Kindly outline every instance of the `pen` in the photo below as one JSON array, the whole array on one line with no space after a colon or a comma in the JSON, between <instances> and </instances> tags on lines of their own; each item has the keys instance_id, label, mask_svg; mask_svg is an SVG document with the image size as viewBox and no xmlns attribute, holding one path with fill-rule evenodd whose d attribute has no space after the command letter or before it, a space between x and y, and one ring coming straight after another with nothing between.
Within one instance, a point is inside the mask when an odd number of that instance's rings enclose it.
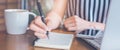
<instances>
[{"instance_id":1,"label":"pen","mask_svg":"<svg viewBox=\"0 0 120 50\"><path fill-rule=\"evenodd\" d=\"M42 22L46 24L44 19L45 15L44 17L43 13L40 2L37 0L37 7L41 17ZM49 36L47 35L49 35L49 31L47 31L46 34L49 40Z\"/></svg>"}]
</instances>

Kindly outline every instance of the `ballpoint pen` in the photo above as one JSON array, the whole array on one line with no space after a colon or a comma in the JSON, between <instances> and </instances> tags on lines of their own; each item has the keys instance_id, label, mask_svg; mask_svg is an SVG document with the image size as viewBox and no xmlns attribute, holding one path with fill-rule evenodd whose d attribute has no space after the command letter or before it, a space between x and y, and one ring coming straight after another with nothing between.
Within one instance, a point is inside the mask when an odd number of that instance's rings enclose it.
<instances>
[{"instance_id":1,"label":"ballpoint pen","mask_svg":"<svg viewBox=\"0 0 120 50\"><path fill-rule=\"evenodd\" d=\"M39 1L37 0L37 7L41 18L42 22L46 24L45 21L44 17L45 17L43 13L41 5ZM46 34L49 40L49 31L46 31Z\"/></svg>"}]
</instances>

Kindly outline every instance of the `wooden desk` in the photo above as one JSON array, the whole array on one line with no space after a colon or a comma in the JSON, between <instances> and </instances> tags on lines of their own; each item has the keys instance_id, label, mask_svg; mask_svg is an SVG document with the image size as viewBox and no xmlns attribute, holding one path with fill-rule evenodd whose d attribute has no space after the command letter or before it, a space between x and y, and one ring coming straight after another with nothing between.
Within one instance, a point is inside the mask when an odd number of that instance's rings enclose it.
<instances>
[{"instance_id":1,"label":"wooden desk","mask_svg":"<svg viewBox=\"0 0 120 50\"><path fill-rule=\"evenodd\" d=\"M34 36L32 31L27 31L26 34L22 35L9 35L4 31L2 32L1 30L0 35L0 50L61 50L59 49L53 49L49 48L35 47L33 46L33 42L35 38L35 36ZM79 41L75 38L74 39L72 45L70 49L71 50L95 50L93 48L84 43ZM68 33L72 33L70 32L66 32L59 30L55 30L55 32L61 32Z\"/></svg>"}]
</instances>

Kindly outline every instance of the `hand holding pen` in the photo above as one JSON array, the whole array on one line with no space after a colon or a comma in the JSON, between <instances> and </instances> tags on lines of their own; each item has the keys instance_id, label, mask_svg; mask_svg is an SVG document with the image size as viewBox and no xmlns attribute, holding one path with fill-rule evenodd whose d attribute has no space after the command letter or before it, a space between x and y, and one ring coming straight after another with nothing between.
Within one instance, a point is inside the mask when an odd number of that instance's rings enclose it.
<instances>
[{"instance_id":1,"label":"hand holding pen","mask_svg":"<svg viewBox=\"0 0 120 50\"><path fill-rule=\"evenodd\" d=\"M42 15L41 15L35 18L32 22L31 21L30 28L32 30L36 32L34 34L35 34L35 36L37 36L38 38L46 38L49 37L49 34L46 33L46 32L48 32L48 29L50 31L57 28L59 25L61 21L61 18L59 17L59 15L57 15L55 12L52 11L46 14L46 18L44 17L43 13L41 13ZM43 20L45 18L45 20ZM43 19L42 19L43 18ZM45 34L46 33L46 34ZM48 36L47 35L48 35Z\"/></svg>"},{"instance_id":2,"label":"hand holding pen","mask_svg":"<svg viewBox=\"0 0 120 50\"><path fill-rule=\"evenodd\" d=\"M43 13L41 3L37 0L37 5L38 9L42 22L46 24L45 21L45 17ZM47 29L46 34L49 40L49 31Z\"/></svg>"}]
</instances>

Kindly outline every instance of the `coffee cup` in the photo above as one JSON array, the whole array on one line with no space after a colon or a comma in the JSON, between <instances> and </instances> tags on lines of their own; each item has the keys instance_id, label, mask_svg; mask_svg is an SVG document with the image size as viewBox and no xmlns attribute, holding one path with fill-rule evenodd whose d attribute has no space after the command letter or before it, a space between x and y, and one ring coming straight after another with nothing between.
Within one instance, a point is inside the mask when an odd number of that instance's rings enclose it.
<instances>
[{"instance_id":1,"label":"coffee cup","mask_svg":"<svg viewBox=\"0 0 120 50\"><path fill-rule=\"evenodd\" d=\"M8 35L9 34L25 34L26 31L28 27L29 17L29 15L34 15L32 16L36 17L36 14L33 13L28 11L29 10L19 9L6 9L4 12L5 18L5 22Z\"/></svg>"}]
</instances>

